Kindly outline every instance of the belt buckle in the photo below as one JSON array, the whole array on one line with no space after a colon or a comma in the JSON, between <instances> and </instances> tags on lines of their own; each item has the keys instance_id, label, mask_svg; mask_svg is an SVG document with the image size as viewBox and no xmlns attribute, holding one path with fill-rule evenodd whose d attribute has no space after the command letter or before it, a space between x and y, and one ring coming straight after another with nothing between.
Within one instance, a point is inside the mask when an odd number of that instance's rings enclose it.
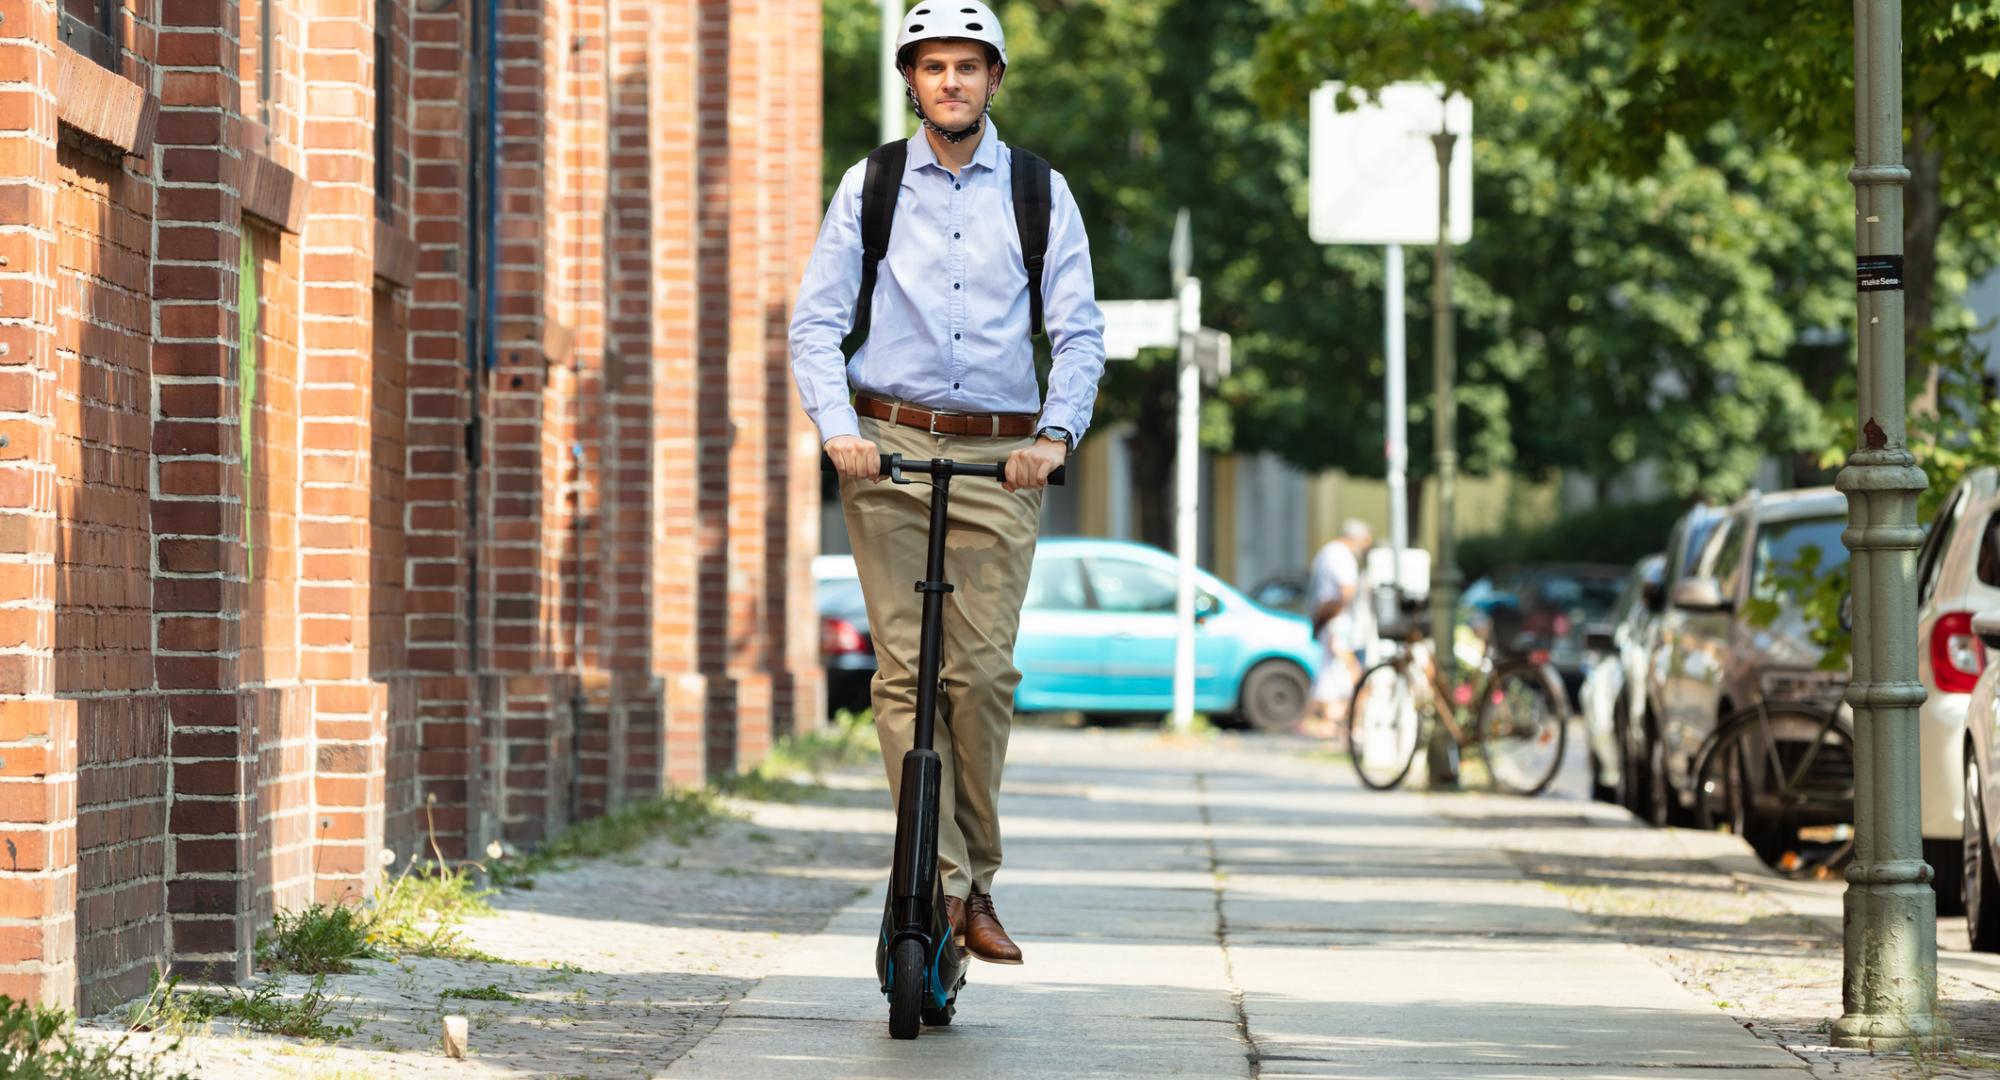
<instances>
[{"instance_id":1,"label":"belt buckle","mask_svg":"<svg viewBox=\"0 0 2000 1080\"><path fill-rule=\"evenodd\" d=\"M941 434L937 428L937 423L940 416L945 414L933 409L929 415L928 434L934 437Z\"/></svg>"}]
</instances>

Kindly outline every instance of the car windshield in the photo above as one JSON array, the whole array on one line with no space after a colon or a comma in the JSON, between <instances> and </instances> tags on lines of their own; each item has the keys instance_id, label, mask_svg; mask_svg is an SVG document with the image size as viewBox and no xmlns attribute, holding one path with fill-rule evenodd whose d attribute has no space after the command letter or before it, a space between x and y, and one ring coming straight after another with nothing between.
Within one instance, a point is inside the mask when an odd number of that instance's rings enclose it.
<instances>
[{"instance_id":1,"label":"car windshield","mask_svg":"<svg viewBox=\"0 0 2000 1080\"><path fill-rule=\"evenodd\" d=\"M1849 552L1841 538L1847 522L1843 515L1765 523L1758 531L1753 566L1755 595L1761 600L1777 600L1788 613L1795 608L1800 590L1797 586L1798 578L1822 579L1848 564Z\"/></svg>"},{"instance_id":2,"label":"car windshield","mask_svg":"<svg viewBox=\"0 0 2000 1080\"><path fill-rule=\"evenodd\" d=\"M862 592L858 579L848 578L820 579L816 585L816 600L819 612L823 615L847 616L860 613L865 610Z\"/></svg>"},{"instance_id":3,"label":"car windshield","mask_svg":"<svg viewBox=\"0 0 2000 1080\"><path fill-rule=\"evenodd\" d=\"M1547 579L1540 590L1540 602L1542 606L1570 612L1579 612L1590 619L1608 615L1618 604L1622 582L1617 578L1575 577L1560 576Z\"/></svg>"}]
</instances>

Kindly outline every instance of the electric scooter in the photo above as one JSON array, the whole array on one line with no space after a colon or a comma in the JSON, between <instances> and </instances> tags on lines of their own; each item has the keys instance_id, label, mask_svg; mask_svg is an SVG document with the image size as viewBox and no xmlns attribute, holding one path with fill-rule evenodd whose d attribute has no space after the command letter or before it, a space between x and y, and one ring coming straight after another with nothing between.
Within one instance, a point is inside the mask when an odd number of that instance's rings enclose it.
<instances>
[{"instance_id":1,"label":"electric scooter","mask_svg":"<svg viewBox=\"0 0 2000 1080\"><path fill-rule=\"evenodd\" d=\"M896 1039L915 1039L923 1026L947 1026L955 1014L956 994L966 981L967 951L954 943L937 866L938 826L942 760L932 747L939 680L944 595L954 590L944 579L950 485L955 476L1005 480L1005 465L959 463L951 460L907 461L897 454L883 454L880 472L896 484L908 484L907 473L928 475L932 486L926 575L915 587L923 596L916 717L913 747L903 758L893 863L875 962L880 988L890 1004L890 1034ZM1050 484L1063 485L1067 470L1060 466L1049 477ZM823 459L823 468L832 471L831 459Z\"/></svg>"}]
</instances>

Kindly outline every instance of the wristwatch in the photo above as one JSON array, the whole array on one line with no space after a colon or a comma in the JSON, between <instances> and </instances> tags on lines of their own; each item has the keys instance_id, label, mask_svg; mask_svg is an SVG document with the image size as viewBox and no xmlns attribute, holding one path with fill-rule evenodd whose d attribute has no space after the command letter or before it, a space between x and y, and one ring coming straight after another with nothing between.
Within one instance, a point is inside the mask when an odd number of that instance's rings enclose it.
<instances>
[{"instance_id":1,"label":"wristwatch","mask_svg":"<svg viewBox=\"0 0 2000 1080\"><path fill-rule=\"evenodd\" d=\"M1057 426L1052 425L1041 428L1037 433L1038 437L1051 439L1063 443L1067 450L1074 450L1071 433L1067 429Z\"/></svg>"}]
</instances>

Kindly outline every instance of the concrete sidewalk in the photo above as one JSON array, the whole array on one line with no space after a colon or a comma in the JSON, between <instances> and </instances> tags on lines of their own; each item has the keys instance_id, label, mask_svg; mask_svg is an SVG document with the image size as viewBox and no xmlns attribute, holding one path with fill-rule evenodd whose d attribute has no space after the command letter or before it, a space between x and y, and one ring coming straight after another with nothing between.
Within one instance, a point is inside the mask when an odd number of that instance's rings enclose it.
<instances>
[{"instance_id":1,"label":"concrete sidewalk","mask_svg":"<svg viewBox=\"0 0 2000 1080\"><path fill-rule=\"evenodd\" d=\"M666 1075L703 1078L862 1077L1378 1077L1747 1078L1809 1075L1805 1062L1683 984L1577 897L1573 862L1540 874L1536 839L1587 854L1609 872L1685 857L1669 835L1641 828L1617 811L1576 801L1360 791L1344 765L1303 756L1295 744L1253 739L1176 747L1144 732L1017 730L1004 798L1008 863L995 887L1000 914L1028 956L1022 968L975 964L955 1023L912 1042L891 1041L871 962L881 898L872 892L788 954Z\"/></svg>"}]
</instances>

